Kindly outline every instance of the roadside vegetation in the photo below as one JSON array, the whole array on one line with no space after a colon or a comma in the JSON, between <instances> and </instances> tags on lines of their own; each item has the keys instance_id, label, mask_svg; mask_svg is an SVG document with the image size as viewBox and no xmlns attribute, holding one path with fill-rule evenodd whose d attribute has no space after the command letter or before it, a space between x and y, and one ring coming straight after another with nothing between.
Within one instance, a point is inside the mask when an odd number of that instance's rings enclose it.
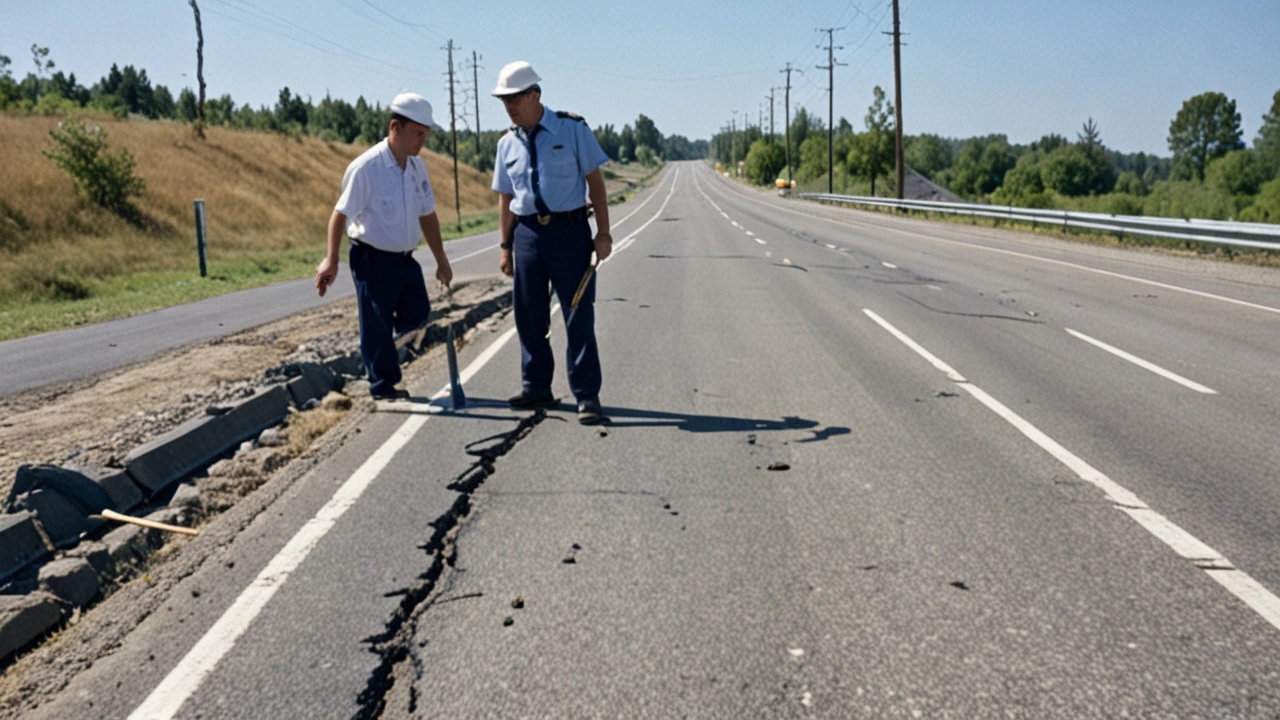
<instances>
[{"instance_id":1,"label":"roadside vegetation","mask_svg":"<svg viewBox=\"0 0 1280 720\"><path fill-rule=\"evenodd\" d=\"M0 175L0 249L9 261L0 266L0 340L93 323L312 274L324 247L327 222L346 164L385 135L390 111L361 97L353 103L327 96L316 104L282 87L274 107L238 105L228 93L206 99L202 108L190 87L176 92L150 82L145 69L114 66L89 88L56 66L48 48L31 45L34 72L15 78L12 58L0 53L0 157L5 157L5 172ZM445 239L496 229L496 197L489 189L496 144L506 128L476 133L464 126L458 134L460 221L455 212L451 133L431 132L423 155L434 184ZM592 128L614 164L609 171L610 194L620 201L659 169L664 160L705 158L708 144L662 134L644 114L618 131L608 124ZM209 276L200 278L194 226L194 199L206 201Z\"/></svg>"},{"instance_id":2,"label":"roadside vegetation","mask_svg":"<svg viewBox=\"0 0 1280 720\"><path fill-rule=\"evenodd\" d=\"M1001 134L958 140L928 134L904 137L904 164L969 202L1118 214L1280 223L1280 94L1278 90L1252 147L1245 144L1235 101L1211 91L1187 99L1171 120L1167 140L1171 155L1165 158L1143 153L1122 153L1105 146L1101 130L1091 117L1084 120L1074 140L1051 133L1027 145L1012 144ZM877 86L860 131L842 117L834 127L830 185L838 194L894 196L894 112L891 102ZM731 169L741 165L743 179L755 184L772 186L777 178L788 178L787 142L782 132L769 136L757 125L740 129L725 128L711 139L711 160ZM801 107L793 109L790 127L790 175L800 192L828 192L828 133L823 118Z\"/></svg>"},{"instance_id":3,"label":"roadside vegetation","mask_svg":"<svg viewBox=\"0 0 1280 720\"><path fill-rule=\"evenodd\" d=\"M45 116L0 113L0 155L6 158L6 172L0 175L0 246L8 261L0 266L0 340L106 320L284 280L310 276L324 251L326 227L345 167L366 146L217 127L206 128L204 141L194 138L188 125L169 121L123 120L101 115ZM98 129L107 139L110 154L127 153L133 162L132 174L146 185L123 212L89 200L74 179L43 154L58 146L52 135L70 124ZM468 234L496 227L496 206L487 175L472 168L459 168L464 232ZM457 236L451 160L423 152L434 184L445 235ZM200 278L195 238L193 200L204 199L207 219L208 277Z\"/></svg>"}]
</instances>

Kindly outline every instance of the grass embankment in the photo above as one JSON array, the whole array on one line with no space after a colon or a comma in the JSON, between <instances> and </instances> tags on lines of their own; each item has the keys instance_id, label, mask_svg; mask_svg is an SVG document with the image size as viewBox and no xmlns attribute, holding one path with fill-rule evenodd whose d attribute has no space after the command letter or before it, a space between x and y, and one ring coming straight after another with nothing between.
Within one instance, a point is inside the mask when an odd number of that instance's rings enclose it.
<instances>
[{"instance_id":1,"label":"grass embankment","mask_svg":"<svg viewBox=\"0 0 1280 720\"><path fill-rule=\"evenodd\" d=\"M171 122L95 120L107 133L111 154L126 148L136 161L135 174L146 181L145 193L135 201L142 218L135 224L79 200L72 180L41 154L58 119L0 114L0 157L4 157L4 172L0 174L0 248L7 261L0 265L0 340L107 320L284 280L311 276L324 251L327 224L345 167L366 147L272 134L208 128L206 140L194 139L189 126ZM490 176L467 166L459 166L464 234L496 228L496 195L489 190ZM457 236L452 161L424 150L446 238ZM208 277L201 278L195 240L193 199L204 199L207 219Z\"/></svg>"}]
</instances>

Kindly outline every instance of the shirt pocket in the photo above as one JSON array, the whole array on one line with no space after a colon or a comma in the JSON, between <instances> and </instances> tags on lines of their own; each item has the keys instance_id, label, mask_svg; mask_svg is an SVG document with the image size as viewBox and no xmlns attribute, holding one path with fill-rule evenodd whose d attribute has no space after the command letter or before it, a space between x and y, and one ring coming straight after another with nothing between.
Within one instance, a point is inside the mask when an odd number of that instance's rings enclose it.
<instances>
[{"instance_id":1,"label":"shirt pocket","mask_svg":"<svg viewBox=\"0 0 1280 720\"><path fill-rule=\"evenodd\" d=\"M544 170L548 178L560 182L575 183L578 179L578 168L577 159L570 147L561 145L557 145L552 147L544 164Z\"/></svg>"},{"instance_id":2,"label":"shirt pocket","mask_svg":"<svg viewBox=\"0 0 1280 720\"><path fill-rule=\"evenodd\" d=\"M512 186L515 190L527 190L530 186L528 162L523 156L506 161L505 167L506 172L511 182Z\"/></svg>"}]
</instances>

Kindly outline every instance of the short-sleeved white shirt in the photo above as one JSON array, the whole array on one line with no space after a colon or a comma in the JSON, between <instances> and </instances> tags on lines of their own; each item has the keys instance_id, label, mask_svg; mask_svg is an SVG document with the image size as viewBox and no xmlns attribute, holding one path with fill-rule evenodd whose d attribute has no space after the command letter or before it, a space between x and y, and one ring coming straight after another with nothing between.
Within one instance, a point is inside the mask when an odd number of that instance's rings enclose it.
<instances>
[{"instance_id":1,"label":"short-sleeved white shirt","mask_svg":"<svg viewBox=\"0 0 1280 720\"><path fill-rule=\"evenodd\" d=\"M382 250L397 252L414 250L422 237L418 218L435 212L436 203L425 165L419 156L409 157L403 170L397 164L385 138L351 162L342 179L342 193L334 209L348 218L347 233L349 237Z\"/></svg>"}]
</instances>

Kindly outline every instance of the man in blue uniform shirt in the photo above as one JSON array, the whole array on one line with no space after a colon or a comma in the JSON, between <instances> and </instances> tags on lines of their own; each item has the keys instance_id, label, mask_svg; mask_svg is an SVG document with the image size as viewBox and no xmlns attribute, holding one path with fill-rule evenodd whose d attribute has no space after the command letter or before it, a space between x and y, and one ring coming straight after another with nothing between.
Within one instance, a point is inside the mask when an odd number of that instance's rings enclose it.
<instances>
[{"instance_id":1,"label":"man in blue uniform shirt","mask_svg":"<svg viewBox=\"0 0 1280 720\"><path fill-rule=\"evenodd\" d=\"M570 113L552 111L541 104L540 78L527 62L517 61L504 66L492 94L502 100L514 126L498 142L493 184L500 197L501 271L514 279L513 303L522 352L522 392L508 401L515 408L553 407L557 402L551 390L555 362L548 337L550 318L548 283L554 288L566 321L568 380L578 405L578 420L585 425L602 421L599 393L602 380L594 327L595 277L588 284L575 312L569 313L572 299L590 264L593 249L598 261L604 261L612 251L606 190L601 169L608 159L583 119ZM598 228L593 239L585 205L589 195Z\"/></svg>"},{"instance_id":2,"label":"man in blue uniform shirt","mask_svg":"<svg viewBox=\"0 0 1280 720\"><path fill-rule=\"evenodd\" d=\"M317 269L315 286L322 297L336 276L342 234L350 236L349 262L358 298L361 351L374 399L407 399L410 393L396 387L402 376L394 337L425 324L431 310L421 267L411 254L424 235L437 264L436 278L447 286L452 280L452 268L444 251L433 191L420 152L433 122L430 102L416 93L402 93L392 100L388 137L352 161L343 176L342 192L329 222L327 254Z\"/></svg>"}]
</instances>

